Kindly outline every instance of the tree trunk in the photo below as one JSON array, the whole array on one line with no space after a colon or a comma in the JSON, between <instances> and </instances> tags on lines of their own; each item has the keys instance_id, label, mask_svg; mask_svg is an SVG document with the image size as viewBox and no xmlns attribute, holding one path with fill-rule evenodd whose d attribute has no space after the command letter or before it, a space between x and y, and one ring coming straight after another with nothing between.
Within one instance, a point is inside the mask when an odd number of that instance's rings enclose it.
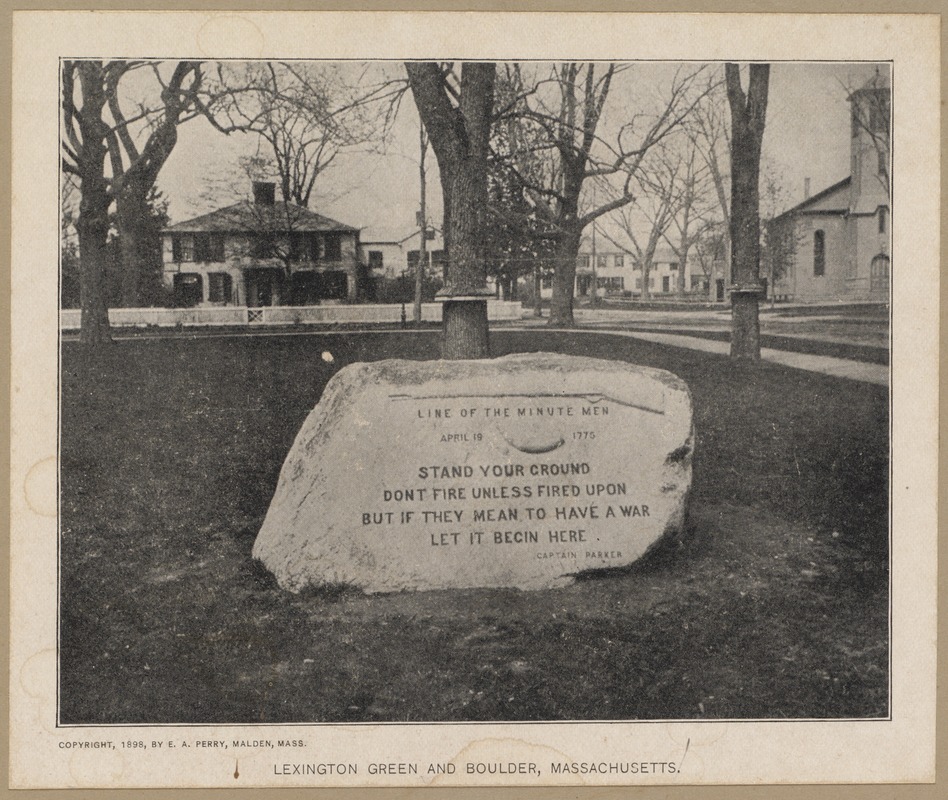
<instances>
[{"instance_id":1,"label":"tree trunk","mask_svg":"<svg viewBox=\"0 0 948 800\"><path fill-rule=\"evenodd\" d=\"M443 303L443 333L442 358L450 360L485 358L489 357L489 340L487 318L487 301L463 301L457 302L448 300Z\"/></svg>"},{"instance_id":2,"label":"tree trunk","mask_svg":"<svg viewBox=\"0 0 948 800\"><path fill-rule=\"evenodd\" d=\"M732 122L731 159L732 163L732 181L730 225L732 275L736 286L732 291L732 321L731 358L758 361L760 356L758 304L760 245L759 198L759 176L761 145L764 128L768 88L769 64L751 64L748 93L745 98L740 82L739 67L735 64L725 64L725 71Z\"/></svg>"},{"instance_id":3,"label":"tree trunk","mask_svg":"<svg viewBox=\"0 0 948 800\"><path fill-rule=\"evenodd\" d=\"M121 255L121 306L128 308L138 307L141 303L141 278L146 258L146 232L142 229L148 213L145 196L133 191L126 190L116 198L116 223L120 233Z\"/></svg>"},{"instance_id":4,"label":"tree trunk","mask_svg":"<svg viewBox=\"0 0 948 800\"><path fill-rule=\"evenodd\" d=\"M444 297L442 359L476 359L489 357L486 300L450 301L452 297L479 297L489 293L486 287L486 265L483 257L482 236L486 205L486 162L482 165L480 159L465 157L457 164L450 191L451 249L448 255L450 267L443 290L439 294Z\"/></svg>"},{"instance_id":5,"label":"tree trunk","mask_svg":"<svg viewBox=\"0 0 948 800\"><path fill-rule=\"evenodd\" d=\"M105 276L108 227L108 197L103 194L105 207L94 208L92 204L103 201L89 197L89 192L84 190L77 226L80 252L80 294L81 316L80 341L83 345L94 346L105 344L111 341L106 295Z\"/></svg>"},{"instance_id":6,"label":"tree trunk","mask_svg":"<svg viewBox=\"0 0 948 800\"><path fill-rule=\"evenodd\" d=\"M760 357L759 324L759 314L758 295L751 293L733 292L731 297L732 311L731 357L738 360L748 360L757 361Z\"/></svg>"},{"instance_id":7,"label":"tree trunk","mask_svg":"<svg viewBox=\"0 0 948 800\"><path fill-rule=\"evenodd\" d=\"M111 200L104 172L106 153L105 137L107 129L102 119L102 112L106 101L101 62L79 62L78 71L82 90L83 106L79 124L83 142L81 155L77 165L80 175L81 200L77 226L80 256L80 293L81 317L80 342L91 349L111 342L105 282L106 252L109 227L108 212Z\"/></svg>"},{"instance_id":8,"label":"tree trunk","mask_svg":"<svg viewBox=\"0 0 948 800\"><path fill-rule=\"evenodd\" d=\"M581 238L581 231L575 223L557 238L554 254L555 269L553 274L551 308L549 325L557 327L572 327L575 323L573 313L573 294L577 261Z\"/></svg>"},{"instance_id":9,"label":"tree trunk","mask_svg":"<svg viewBox=\"0 0 948 800\"><path fill-rule=\"evenodd\" d=\"M483 233L486 222L488 157L496 65L492 63L465 62L462 66L457 108L453 106L446 89L445 78L439 65L432 62L405 62L410 85L422 121L439 164L445 212L445 243L448 259L444 287L438 296L444 300L442 357L446 359L479 358L488 357L486 267L483 250L485 238Z\"/></svg>"}]
</instances>

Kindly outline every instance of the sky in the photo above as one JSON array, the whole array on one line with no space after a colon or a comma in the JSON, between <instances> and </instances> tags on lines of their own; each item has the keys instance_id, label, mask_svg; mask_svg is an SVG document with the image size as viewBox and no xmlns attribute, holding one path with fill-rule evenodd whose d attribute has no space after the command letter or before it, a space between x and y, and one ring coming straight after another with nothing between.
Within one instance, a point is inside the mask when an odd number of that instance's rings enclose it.
<instances>
[{"instance_id":1,"label":"sky","mask_svg":"<svg viewBox=\"0 0 948 800\"><path fill-rule=\"evenodd\" d=\"M849 175L850 123L846 89L864 84L876 70L874 63L792 63L772 64L762 161L782 180L786 207L804 199L804 180L809 177L812 195ZM406 94L383 153L344 155L318 180L312 210L363 230L363 240L387 237L401 231L406 237L412 230L419 201L419 119L410 94ZM258 140L251 134L221 135L200 117L179 127L179 140L157 181L168 200L171 219L176 223L234 201L232 196L216 197L213 187L221 184L220 175L235 174L238 157L254 153ZM604 126L622 124L631 110L648 107L676 65L641 63L615 79ZM434 154L428 149L428 219L440 225L440 191ZM401 66L393 63L384 67L400 74ZM721 65L711 65L710 70L723 72Z\"/></svg>"}]
</instances>

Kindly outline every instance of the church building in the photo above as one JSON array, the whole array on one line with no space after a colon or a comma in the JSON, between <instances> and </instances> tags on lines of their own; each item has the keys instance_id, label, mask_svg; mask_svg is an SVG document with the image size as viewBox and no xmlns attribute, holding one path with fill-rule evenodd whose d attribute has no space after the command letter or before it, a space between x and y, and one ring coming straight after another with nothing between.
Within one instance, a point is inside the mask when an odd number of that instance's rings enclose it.
<instances>
[{"instance_id":1,"label":"church building","mask_svg":"<svg viewBox=\"0 0 948 800\"><path fill-rule=\"evenodd\" d=\"M888 301L890 274L890 83L887 75L878 73L869 82L848 97L851 108L851 159L850 176L803 201L774 219L770 225L783 228L782 241L788 242L784 274L775 281L774 290L779 299L802 302L845 301Z\"/></svg>"}]
</instances>

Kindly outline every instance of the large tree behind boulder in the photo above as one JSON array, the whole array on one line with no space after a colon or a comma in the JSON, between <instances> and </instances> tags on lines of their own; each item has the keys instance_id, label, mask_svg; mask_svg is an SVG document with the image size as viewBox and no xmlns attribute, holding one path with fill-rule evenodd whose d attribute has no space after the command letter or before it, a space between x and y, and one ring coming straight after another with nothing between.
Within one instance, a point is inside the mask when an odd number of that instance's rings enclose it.
<instances>
[{"instance_id":1,"label":"large tree behind boulder","mask_svg":"<svg viewBox=\"0 0 948 800\"><path fill-rule=\"evenodd\" d=\"M732 166L730 231L732 247L732 273L735 284L732 288L732 328L731 357L740 360L760 360L759 300L761 293L759 282L760 251L759 186L761 147L764 130L768 96L769 64L754 64L750 65L748 92L744 92L741 83L739 65L729 62L725 67L725 76L731 115L731 162Z\"/></svg>"},{"instance_id":2,"label":"large tree behind boulder","mask_svg":"<svg viewBox=\"0 0 948 800\"><path fill-rule=\"evenodd\" d=\"M489 354L486 298L492 294L486 287L485 238L484 231L487 220L487 196L488 151L492 119L496 64L490 63L464 62L458 79L449 67L432 62L407 62L406 67L413 96L439 165L444 207L444 236L448 259L444 289L438 294L444 302L442 357L448 359L486 358Z\"/></svg>"}]
</instances>

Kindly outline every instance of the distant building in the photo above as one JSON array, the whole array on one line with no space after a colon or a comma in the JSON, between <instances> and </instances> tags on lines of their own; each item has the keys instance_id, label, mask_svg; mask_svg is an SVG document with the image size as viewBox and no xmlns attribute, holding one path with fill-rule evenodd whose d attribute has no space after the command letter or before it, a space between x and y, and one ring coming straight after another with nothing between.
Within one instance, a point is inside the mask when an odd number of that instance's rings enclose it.
<instances>
[{"instance_id":1,"label":"distant building","mask_svg":"<svg viewBox=\"0 0 948 800\"><path fill-rule=\"evenodd\" d=\"M393 279L408 275L414 276L420 256L420 243L421 229L417 228L409 232L402 230L383 230L370 228L362 230L361 239L362 257L374 278ZM428 238L426 242L426 261L429 275L443 276L443 268L446 259L442 235L435 228L428 228Z\"/></svg>"},{"instance_id":2,"label":"distant building","mask_svg":"<svg viewBox=\"0 0 948 800\"><path fill-rule=\"evenodd\" d=\"M597 295L601 297L642 297L644 276L642 266L630 253L619 251L611 243L607 249L598 246L594 257L590 241L583 241L577 260L574 295L579 298L592 296L594 275L593 261L595 257L595 278ZM679 259L671 248L661 247L656 249L649 272L649 295L660 298L666 298L677 294ZM692 296L696 293L703 297L707 297L709 280L695 260L689 260L686 265L685 292ZM548 275L543 278L541 286L541 297L548 298L552 296L552 277Z\"/></svg>"},{"instance_id":3,"label":"distant building","mask_svg":"<svg viewBox=\"0 0 948 800\"><path fill-rule=\"evenodd\" d=\"M889 125L890 84L886 76L877 74L873 80L849 96L851 107L851 175L814 195L775 218L771 224L784 227L783 238L791 242L785 272L774 284L777 297L804 302L831 301L888 301L890 272Z\"/></svg>"},{"instance_id":4,"label":"distant building","mask_svg":"<svg viewBox=\"0 0 948 800\"><path fill-rule=\"evenodd\" d=\"M251 307L282 305L310 305L326 301L357 301L360 297L360 243L357 229L290 203L275 202L275 188L273 183L254 183L254 202L245 201L171 226L163 230L163 279L165 286L173 291L176 305L187 306L244 305Z\"/></svg>"}]
</instances>

